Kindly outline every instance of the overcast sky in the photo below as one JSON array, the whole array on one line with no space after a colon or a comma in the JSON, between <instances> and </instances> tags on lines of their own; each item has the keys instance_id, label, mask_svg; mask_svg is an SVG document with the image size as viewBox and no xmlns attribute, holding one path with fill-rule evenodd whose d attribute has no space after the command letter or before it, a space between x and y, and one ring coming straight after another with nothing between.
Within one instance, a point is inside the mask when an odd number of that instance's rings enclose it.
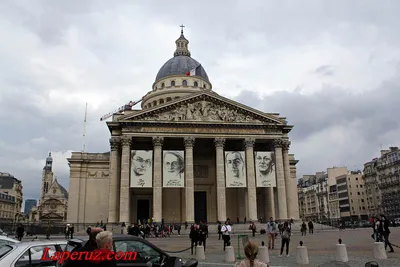
<instances>
[{"instance_id":1,"label":"overcast sky","mask_svg":"<svg viewBox=\"0 0 400 267\"><path fill-rule=\"evenodd\" d=\"M179 24L184 24L192 57L202 63L217 93L266 112L278 112L295 126L290 136L292 140L291 152L299 159L298 176L324 170L333 166L346 166L351 169L362 168L363 163L379 155L380 148L400 145L399 106L400 88L400 36L398 32L400 1L265 1L198 1L89 1L81 0L59 1L38 1L2 0L0 4L0 107L1 130L0 135L0 171L11 173L23 181L24 198L39 198L42 171L48 151L52 151L54 159L54 171L63 186L69 187L69 170L66 159L72 151L81 151L85 102L88 102L87 152L104 152L109 150L109 133L105 123L98 120L101 116L132 100L140 99L151 87L159 68L172 56L180 31Z\"/></svg>"}]
</instances>

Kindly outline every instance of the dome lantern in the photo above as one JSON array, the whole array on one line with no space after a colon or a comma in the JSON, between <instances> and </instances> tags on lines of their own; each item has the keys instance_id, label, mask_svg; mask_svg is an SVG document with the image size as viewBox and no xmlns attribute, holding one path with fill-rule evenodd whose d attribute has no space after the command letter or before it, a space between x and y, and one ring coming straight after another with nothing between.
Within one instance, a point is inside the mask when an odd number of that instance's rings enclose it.
<instances>
[{"instance_id":1,"label":"dome lantern","mask_svg":"<svg viewBox=\"0 0 400 267\"><path fill-rule=\"evenodd\" d=\"M183 31L184 25L181 25L181 34L179 38L175 41L176 45L176 49L174 53L174 57L179 56L186 56L190 57L191 55L189 49L188 51L188 46L189 42L184 36Z\"/></svg>"}]
</instances>

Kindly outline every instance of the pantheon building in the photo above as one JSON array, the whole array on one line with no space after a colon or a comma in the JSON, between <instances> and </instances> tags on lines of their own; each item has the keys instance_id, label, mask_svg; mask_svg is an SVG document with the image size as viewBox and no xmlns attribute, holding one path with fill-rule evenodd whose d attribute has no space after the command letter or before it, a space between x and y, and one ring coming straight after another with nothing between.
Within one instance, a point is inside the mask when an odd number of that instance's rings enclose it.
<instances>
[{"instance_id":1,"label":"pantheon building","mask_svg":"<svg viewBox=\"0 0 400 267\"><path fill-rule=\"evenodd\" d=\"M299 219L296 174L296 160L289 150L290 143L288 134L294 126L288 124L285 118L276 113L266 113L221 96L213 90L211 82L203 66L191 56L188 46L189 42L182 33L176 41L176 50L173 57L160 68L150 91L142 97L141 109L124 111L113 115L107 126L110 132L110 152L100 153L73 152L69 159L70 173L69 201L67 218L70 223L94 224L101 221L109 223L131 223L146 219L152 219L156 222L198 222L202 220L212 223L228 219L255 220L273 217L279 219Z\"/></svg>"}]
</instances>

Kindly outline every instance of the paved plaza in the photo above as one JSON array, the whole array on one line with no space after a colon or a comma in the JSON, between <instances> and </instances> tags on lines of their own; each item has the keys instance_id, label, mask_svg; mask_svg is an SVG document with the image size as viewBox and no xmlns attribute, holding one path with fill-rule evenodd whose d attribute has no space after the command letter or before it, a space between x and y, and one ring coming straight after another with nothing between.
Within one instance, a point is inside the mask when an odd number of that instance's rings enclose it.
<instances>
[{"instance_id":1,"label":"paved plaza","mask_svg":"<svg viewBox=\"0 0 400 267\"><path fill-rule=\"evenodd\" d=\"M312 235L303 236L299 233L295 232L291 239L289 257L278 257L279 253L281 240L278 237L274 250L270 251L270 266L300 266L296 264L296 247L301 240L308 249L310 264L307 266L317 266L326 262L335 260L336 244L339 237L347 247L349 259L348 265L356 267L357 266L364 267L365 262L374 260L372 255L373 241L371 238L371 228L365 229L351 229L342 231L336 230L331 230L317 231ZM224 256L222 246L222 241L218 240L218 236L212 235L207 239L206 254L206 261L198 266L233 266L233 264L228 264L224 263ZM184 249L190 246L190 242L188 236L175 236L169 238L159 239L155 238L148 240L161 248L168 251L176 251ZM400 266L400 249L394 247L395 253L388 253L388 260L375 260L380 266L389 267L396 267ZM394 243L400 242L400 228L393 228L390 238ZM260 244L263 241L267 243L267 236L257 234L254 238L249 236L250 240L255 241ZM181 257L187 259L191 258L190 251L186 252L174 254ZM232 236L232 244L235 248L235 253L237 253L237 236Z\"/></svg>"}]
</instances>

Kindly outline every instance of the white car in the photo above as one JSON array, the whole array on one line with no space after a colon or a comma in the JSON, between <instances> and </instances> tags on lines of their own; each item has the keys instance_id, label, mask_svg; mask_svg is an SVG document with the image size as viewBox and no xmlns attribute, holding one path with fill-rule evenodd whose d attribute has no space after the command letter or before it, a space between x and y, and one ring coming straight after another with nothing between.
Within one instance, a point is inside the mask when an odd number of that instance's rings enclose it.
<instances>
[{"instance_id":1,"label":"white car","mask_svg":"<svg viewBox=\"0 0 400 267\"><path fill-rule=\"evenodd\" d=\"M8 234L1 229L0 230L0 236L8 236Z\"/></svg>"},{"instance_id":2,"label":"white car","mask_svg":"<svg viewBox=\"0 0 400 267\"><path fill-rule=\"evenodd\" d=\"M4 246L2 245L11 244L19 243L21 242L15 239L11 238L8 238L10 237L0 235L0 247Z\"/></svg>"},{"instance_id":3,"label":"white car","mask_svg":"<svg viewBox=\"0 0 400 267\"><path fill-rule=\"evenodd\" d=\"M67 244L67 240L56 241L58 240L54 240L42 241L39 240L35 241L22 242L11 244L6 244L0 247L0 266L3 267L28 266L56 266L56 262L50 259L48 260L43 259L43 252L48 249L48 255L44 255L47 258L51 257L56 251L61 252L65 248Z\"/></svg>"}]
</instances>

